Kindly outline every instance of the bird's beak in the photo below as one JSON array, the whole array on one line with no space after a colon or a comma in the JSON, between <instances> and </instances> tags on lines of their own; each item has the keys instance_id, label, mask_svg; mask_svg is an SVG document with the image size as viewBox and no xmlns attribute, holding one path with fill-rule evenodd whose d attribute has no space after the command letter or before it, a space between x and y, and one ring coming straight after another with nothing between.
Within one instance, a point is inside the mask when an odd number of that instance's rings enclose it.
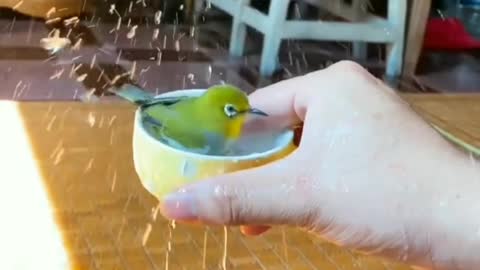
<instances>
[{"instance_id":1,"label":"bird's beak","mask_svg":"<svg viewBox=\"0 0 480 270\"><path fill-rule=\"evenodd\" d=\"M268 114L260 110L255 108L252 108L247 111L249 114L253 114L263 116L268 116Z\"/></svg>"}]
</instances>

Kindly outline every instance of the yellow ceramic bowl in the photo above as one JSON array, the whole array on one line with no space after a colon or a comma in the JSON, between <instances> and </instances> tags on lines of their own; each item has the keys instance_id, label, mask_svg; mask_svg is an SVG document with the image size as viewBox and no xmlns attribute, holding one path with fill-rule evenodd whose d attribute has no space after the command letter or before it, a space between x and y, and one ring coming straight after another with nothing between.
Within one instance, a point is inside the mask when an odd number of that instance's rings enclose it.
<instances>
[{"instance_id":1,"label":"yellow ceramic bowl","mask_svg":"<svg viewBox=\"0 0 480 270\"><path fill-rule=\"evenodd\" d=\"M135 116L133 139L133 156L135 169L144 187L161 201L164 196L186 184L221 174L259 166L284 157L292 152L295 148L293 141L294 134L291 130L286 131L276 138L275 146L271 149L261 153L242 156L215 156L203 155L184 151L167 145L153 138L144 128L141 121L140 111L138 109ZM197 96L203 93L205 89L196 89L192 90L182 90L170 92L160 95L166 97L171 96L184 95Z\"/></svg>"}]
</instances>

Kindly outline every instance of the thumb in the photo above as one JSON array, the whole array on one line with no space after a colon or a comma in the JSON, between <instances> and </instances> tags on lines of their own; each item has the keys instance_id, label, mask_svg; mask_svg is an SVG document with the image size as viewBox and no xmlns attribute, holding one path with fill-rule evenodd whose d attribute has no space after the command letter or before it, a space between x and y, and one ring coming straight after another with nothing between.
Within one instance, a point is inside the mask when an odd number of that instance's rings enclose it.
<instances>
[{"instance_id":1,"label":"thumb","mask_svg":"<svg viewBox=\"0 0 480 270\"><path fill-rule=\"evenodd\" d=\"M161 212L166 218L182 221L199 221L203 223L218 225L240 225L244 224L255 225L275 225L279 224L300 225L309 217L308 197L301 192L309 189L299 187L299 178L295 174L295 163L291 156L280 161L260 167L228 174L195 183L167 196L162 203Z\"/></svg>"}]
</instances>

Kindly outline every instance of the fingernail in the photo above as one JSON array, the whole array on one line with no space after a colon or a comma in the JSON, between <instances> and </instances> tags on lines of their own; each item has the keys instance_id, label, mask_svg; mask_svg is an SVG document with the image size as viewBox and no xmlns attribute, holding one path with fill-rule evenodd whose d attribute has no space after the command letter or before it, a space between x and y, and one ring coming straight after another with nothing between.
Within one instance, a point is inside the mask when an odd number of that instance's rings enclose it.
<instances>
[{"instance_id":1,"label":"fingernail","mask_svg":"<svg viewBox=\"0 0 480 270\"><path fill-rule=\"evenodd\" d=\"M169 195L165 197L162 203L161 210L162 214L168 218L176 220L192 221L197 219L197 213L195 205L194 198L190 192L186 192L185 190L182 190Z\"/></svg>"}]
</instances>

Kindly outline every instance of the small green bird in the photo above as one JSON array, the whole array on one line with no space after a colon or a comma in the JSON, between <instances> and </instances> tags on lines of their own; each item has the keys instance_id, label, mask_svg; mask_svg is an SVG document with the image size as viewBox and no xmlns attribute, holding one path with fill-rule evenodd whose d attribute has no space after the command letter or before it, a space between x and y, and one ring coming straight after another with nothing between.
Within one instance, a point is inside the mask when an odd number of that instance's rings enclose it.
<instances>
[{"instance_id":1,"label":"small green bird","mask_svg":"<svg viewBox=\"0 0 480 270\"><path fill-rule=\"evenodd\" d=\"M142 111L145 128L156 138L176 147L184 148L197 153L213 155L226 155L230 150L230 145L240 138L248 114L263 116L268 116L265 112L251 107L246 94L241 90L231 85L218 85L211 87L199 97L165 97L155 98L137 87L130 85L115 93L120 96L138 104Z\"/></svg>"}]
</instances>

